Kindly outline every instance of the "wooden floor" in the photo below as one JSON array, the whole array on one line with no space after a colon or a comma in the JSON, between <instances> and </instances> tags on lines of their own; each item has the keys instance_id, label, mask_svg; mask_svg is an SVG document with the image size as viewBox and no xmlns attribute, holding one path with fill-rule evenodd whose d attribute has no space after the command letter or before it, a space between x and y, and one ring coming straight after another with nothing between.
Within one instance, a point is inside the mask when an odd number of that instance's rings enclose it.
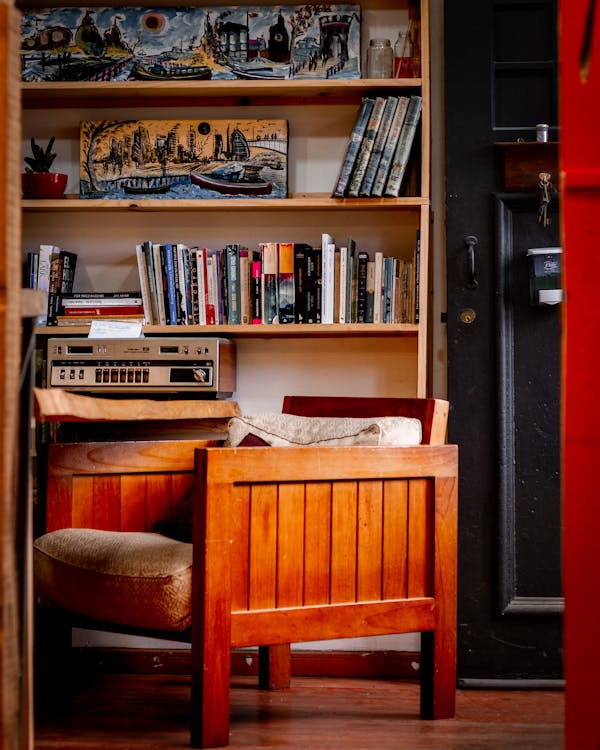
<instances>
[{"instance_id":1,"label":"wooden floor","mask_svg":"<svg viewBox=\"0 0 600 750\"><path fill-rule=\"evenodd\" d=\"M456 719L437 721L421 721L418 716L418 684L404 680L316 678L294 678L290 690L271 692L257 690L254 678L236 677L232 681L231 702L231 746L238 748L299 748L303 750L396 748L414 750L560 750L563 746L564 693L552 691L458 691ZM88 750L151 750L188 748L189 679L181 676L105 676L95 683L78 691L73 698L69 715L36 721L35 749Z\"/></svg>"}]
</instances>

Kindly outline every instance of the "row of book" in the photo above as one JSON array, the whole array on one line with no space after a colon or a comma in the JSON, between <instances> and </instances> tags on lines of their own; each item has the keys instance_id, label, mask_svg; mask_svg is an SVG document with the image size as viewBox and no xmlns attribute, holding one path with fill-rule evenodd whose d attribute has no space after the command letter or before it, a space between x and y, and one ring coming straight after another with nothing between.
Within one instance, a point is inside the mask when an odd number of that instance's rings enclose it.
<instances>
[{"instance_id":1,"label":"row of book","mask_svg":"<svg viewBox=\"0 0 600 750\"><path fill-rule=\"evenodd\" d=\"M77 262L77 253L65 250L57 246L49 244L41 244L38 251L28 251L23 266L23 288L38 289L47 293L47 312L38 320L38 324L57 325L57 318L60 313L60 305L61 295L72 292Z\"/></svg>"},{"instance_id":2,"label":"row of book","mask_svg":"<svg viewBox=\"0 0 600 750\"><path fill-rule=\"evenodd\" d=\"M401 191L422 109L422 96L410 96L367 97L363 99L348 145L332 197L398 197Z\"/></svg>"},{"instance_id":3,"label":"row of book","mask_svg":"<svg viewBox=\"0 0 600 750\"><path fill-rule=\"evenodd\" d=\"M419 316L418 272L420 247L418 231L410 260L384 256L383 252L375 252L371 258L367 252L359 251L351 238L339 247L329 234L323 233L321 247L314 247L306 243L264 242L254 251L234 243L219 249L191 247L181 243L164 244L147 241L135 246L145 323L157 325L178 325L344 323L417 323Z\"/></svg>"}]
</instances>

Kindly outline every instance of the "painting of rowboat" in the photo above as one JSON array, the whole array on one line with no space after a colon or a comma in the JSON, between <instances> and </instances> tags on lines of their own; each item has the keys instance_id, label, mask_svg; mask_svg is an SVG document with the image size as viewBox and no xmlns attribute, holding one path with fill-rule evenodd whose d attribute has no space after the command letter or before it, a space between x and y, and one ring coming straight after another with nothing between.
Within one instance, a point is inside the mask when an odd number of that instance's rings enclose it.
<instances>
[{"instance_id":1,"label":"painting of rowboat","mask_svg":"<svg viewBox=\"0 0 600 750\"><path fill-rule=\"evenodd\" d=\"M21 58L22 80L27 82L80 81L131 81L254 79L355 79L361 77L361 18L359 5L318 5L252 6L239 7L137 8L72 7L31 9L23 11L21 29Z\"/></svg>"},{"instance_id":2,"label":"painting of rowboat","mask_svg":"<svg viewBox=\"0 0 600 750\"><path fill-rule=\"evenodd\" d=\"M227 120L169 120L83 121L80 126L80 197L84 199L120 199L129 198L182 199L287 198L288 122L280 119L251 120L231 119Z\"/></svg>"}]
</instances>

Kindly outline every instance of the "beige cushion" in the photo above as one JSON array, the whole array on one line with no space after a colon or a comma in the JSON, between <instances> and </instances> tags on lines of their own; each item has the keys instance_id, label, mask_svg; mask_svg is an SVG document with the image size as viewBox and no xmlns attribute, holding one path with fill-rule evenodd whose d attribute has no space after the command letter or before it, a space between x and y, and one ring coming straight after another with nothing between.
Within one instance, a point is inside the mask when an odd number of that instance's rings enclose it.
<instances>
[{"instance_id":1,"label":"beige cushion","mask_svg":"<svg viewBox=\"0 0 600 750\"><path fill-rule=\"evenodd\" d=\"M156 533L136 532L120 532L67 528L45 534L34 542L34 573L36 590L41 602L87 617L120 624L162 630L185 630L191 624L192 545L171 539Z\"/></svg>"},{"instance_id":2,"label":"beige cushion","mask_svg":"<svg viewBox=\"0 0 600 750\"><path fill-rule=\"evenodd\" d=\"M236 446L250 433L273 446L334 446L338 445L395 446L419 445L423 434L420 420L406 417L351 418L341 417L307 417L288 414L269 413L253 416L233 417L228 424L228 435L225 445Z\"/></svg>"}]
</instances>

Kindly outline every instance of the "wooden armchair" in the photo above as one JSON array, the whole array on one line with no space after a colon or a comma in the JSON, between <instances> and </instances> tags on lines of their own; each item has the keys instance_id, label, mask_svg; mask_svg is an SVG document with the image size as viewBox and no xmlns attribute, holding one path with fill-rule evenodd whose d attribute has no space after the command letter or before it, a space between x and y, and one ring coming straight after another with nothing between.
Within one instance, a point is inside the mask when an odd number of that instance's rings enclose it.
<instances>
[{"instance_id":1,"label":"wooden armchair","mask_svg":"<svg viewBox=\"0 0 600 750\"><path fill-rule=\"evenodd\" d=\"M209 448L197 450L197 502L194 519L192 726L193 747L225 746L229 737L229 648L391 633L422 632L421 715L425 718L447 718L454 715L456 670L457 448L448 445L405 448L366 447L250 448Z\"/></svg>"},{"instance_id":2,"label":"wooden armchair","mask_svg":"<svg viewBox=\"0 0 600 750\"><path fill-rule=\"evenodd\" d=\"M54 695L66 671L60 646L73 624L192 641L192 745L200 747L227 745L229 713L229 651L234 646L259 645L259 686L289 685L289 643L298 641L374 634L422 631L422 716L441 717L453 715L455 676L456 498L456 448L448 446L410 448L221 448L212 440L159 440L49 445L45 505L47 531L93 529L121 532L147 532L188 497L194 500L193 558L184 572L183 595L177 604L190 617L144 627L145 607L129 608L126 620L113 618L111 595L89 583L82 589L63 587L64 569L53 567L45 584L38 578L39 611L46 616L36 638L47 660L36 665L36 673L50 673L49 690ZM448 404L430 399L402 400L402 414L421 418L424 442L444 442ZM354 399L321 400L319 415L331 416L323 407L345 414L372 416L394 414L387 399L360 399L367 412L357 412ZM320 400L312 397L286 397L284 411L301 414ZM197 487L193 489L195 456L197 460ZM347 586L355 580L354 594ZM116 414L122 418L122 403Z\"/></svg>"}]
</instances>

